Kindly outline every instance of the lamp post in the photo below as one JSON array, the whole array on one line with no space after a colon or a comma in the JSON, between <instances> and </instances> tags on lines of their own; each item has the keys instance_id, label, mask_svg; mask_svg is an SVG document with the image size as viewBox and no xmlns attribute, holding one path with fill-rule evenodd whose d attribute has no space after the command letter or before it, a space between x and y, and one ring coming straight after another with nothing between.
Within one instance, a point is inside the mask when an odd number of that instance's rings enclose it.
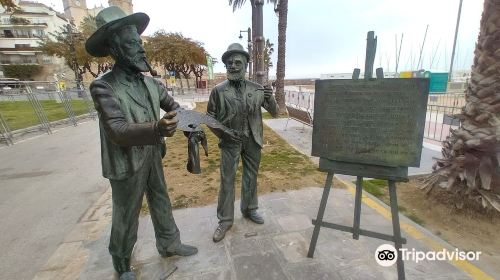
<instances>
[{"instance_id":1,"label":"lamp post","mask_svg":"<svg viewBox=\"0 0 500 280\"><path fill-rule=\"evenodd\" d=\"M250 56L250 58L248 62L249 68L248 72L249 74L249 80L252 80L252 74L253 66L252 66L254 59L253 61L252 44L251 33L251 29L250 27L246 30L240 30L240 34L239 37L240 41L243 37L242 34L242 32L246 32L248 36L247 35L248 48L248 52Z\"/></svg>"},{"instance_id":2,"label":"lamp post","mask_svg":"<svg viewBox=\"0 0 500 280\"><path fill-rule=\"evenodd\" d=\"M255 78L255 82L262 85L264 82L265 71L264 70L264 48L263 25L263 10L264 0L255 0L254 5L255 3L256 18L255 37L254 37L256 52L256 56L254 60L254 66L256 70Z\"/></svg>"}]
</instances>

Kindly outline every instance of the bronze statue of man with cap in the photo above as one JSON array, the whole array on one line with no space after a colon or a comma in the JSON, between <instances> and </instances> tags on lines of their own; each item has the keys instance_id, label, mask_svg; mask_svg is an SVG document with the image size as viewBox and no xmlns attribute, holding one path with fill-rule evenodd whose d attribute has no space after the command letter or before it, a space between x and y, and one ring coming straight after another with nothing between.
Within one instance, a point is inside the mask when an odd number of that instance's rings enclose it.
<instances>
[{"instance_id":1,"label":"bronze statue of man with cap","mask_svg":"<svg viewBox=\"0 0 500 280\"><path fill-rule=\"evenodd\" d=\"M103 176L109 179L112 189L113 214L109 248L114 268L122 279L135 279L135 273L131 271L130 262L132 251L137 238L138 220L143 199L145 192L154 227L156 240L156 246L161 256L166 257L174 255L187 256L197 254L197 248L180 243L180 234L173 217L170 200L167 193L162 163L166 150L164 139L173 135L177 125L174 112L179 106L167 92L163 85L154 78L141 74L151 69L146 59L140 35L149 23L149 17L143 13L126 14L118 7L112 6L102 10L96 17L97 29L86 41L86 49L89 54L96 57L104 57L110 55L115 61L113 69L92 82L90 90L99 118ZM167 112L163 118L159 118L160 108Z\"/></svg>"},{"instance_id":2,"label":"bronze statue of man with cap","mask_svg":"<svg viewBox=\"0 0 500 280\"><path fill-rule=\"evenodd\" d=\"M264 224L264 218L258 213L257 180L263 142L263 127L261 107L264 107L274 118L278 113L278 107L270 88L265 88L260 85L245 79L246 68L249 60L249 55L240 44L234 43L229 46L221 58L227 69L227 80L215 86L210 95L206 113L213 117L229 129L232 133L223 134L218 144L221 150L221 163L220 167L221 179L218 201L217 213L219 224L213 235L213 241L218 242L224 238L226 233L231 227L234 220L235 178L239 161L241 156L243 170L240 209L244 217L258 224Z\"/></svg>"}]
</instances>

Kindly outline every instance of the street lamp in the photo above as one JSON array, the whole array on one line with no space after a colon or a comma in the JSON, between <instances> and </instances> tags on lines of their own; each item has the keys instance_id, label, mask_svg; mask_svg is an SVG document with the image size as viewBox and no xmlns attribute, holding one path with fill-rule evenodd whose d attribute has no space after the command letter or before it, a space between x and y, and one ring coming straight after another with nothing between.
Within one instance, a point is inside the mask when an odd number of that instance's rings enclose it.
<instances>
[{"instance_id":1,"label":"street lamp","mask_svg":"<svg viewBox=\"0 0 500 280\"><path fill-rule=\"evenodd\" d=\"M252 44L251 33L251 29L250 27L246 30L240 30L240 34L239 37L240 41L243 37L242 34L242 32L246 32L248 36L247 35L248 48L248 52L250 56L248 63L249 67L248 74L249 72L249 80L252 80L253 71L252 73L253 66L252 68L253 61Z\"/></svg>"}]
</instances>

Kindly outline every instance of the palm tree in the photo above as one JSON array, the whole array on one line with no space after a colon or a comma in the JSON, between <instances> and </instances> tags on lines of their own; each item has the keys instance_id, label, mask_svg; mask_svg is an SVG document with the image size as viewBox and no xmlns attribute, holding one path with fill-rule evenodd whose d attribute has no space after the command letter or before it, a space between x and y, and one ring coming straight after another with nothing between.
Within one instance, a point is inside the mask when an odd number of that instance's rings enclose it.
<instances>
[{"instance_id":1,"label":"palm tree","mask_svg":"<svg viewBox=\"0 0 500 280\"><path fill-rule=\"evenodd\" d=\"M275 11L277 13L279 18L278 27L278 56L277 63L276 86L276 100L280 109L280 115L286 114L285 101L284 88L285 66L286 37L288 5L288 0L267 0L268 3L274 3ZM252 8L252 41L254 41L254 34L256 25L255 6L254 4L255 0L250 0ZM229 5L233 7L233 11L243 6L246 0L229 0ZM254 52L253 57L256 57Z\"/></svg>"},{"instance_id":2,"label":"palm tree","mask_svg":"<svg viewBox=\"0 0 500 280\"><path fill-rule=\"evenodd\" d=\"M267 39L266 38L264 53L264 64L266 72L265 81L266 85L268 83L269 79L269 69L273 67L273 63L271 59L271 56L274 51L274 44L269 41L271 40Z\"/></svg>"},{"instance_id":3,"label":"palm tree","mask_svg":"<svg viewBox=\"0 0 500 280\"><path fill-rule=\"evenodd\" d=\"M280 111L280 115L285 115L286 113L285 101L284 86L285 71L286 43L287 16L288 12L288 0L274 0L275 6L275 12L278 13L279 18L278 25L278 47L276 77L276 92L275 94L277 103Z\"/></svg>"},{"instance_id":4,"label":"palm tree","mask_svg":"<svg viewBox=\"0 0 500 280\"><path fill-rule=\"evenodd\" d=\"M478 40L476 45L474 62L471 73L471 80L466 90L466 104L459 116L461 124L458 129L451 131L451 136L443 142L442 159L438 159L434 166L435 172L427 178L427 183L424 187L429 191L436 185L452 190L456 195L456 205L460 207L467 203L473 202L500 211L500 169L499 165L500 153L500 31L498 24L500 20L500 0L485 0Z\"/></svg>"},{"instance_id":5,"label":"palm tree","mask_svg":"<svg viewBox=\"0 0 500 280\"><path fill-rule=\"evenodd\" d=\"M255 42L255 32L257 24L256 11L256 5L254 5L255 0L249 0L252 8L252 25L251 29L252 35L251 33L252 42ZM242 7L246 2L246 0L227 0L229 1L229 5L233 7L233 12ZM253 48L251 56L253 58L257 57L256 50L257 52L257 48ZM255 77L256 67L253 68L253 73L251 73L251 77ZM255 59L254 62L255 64Z\"/></svg>"}]
</instances>

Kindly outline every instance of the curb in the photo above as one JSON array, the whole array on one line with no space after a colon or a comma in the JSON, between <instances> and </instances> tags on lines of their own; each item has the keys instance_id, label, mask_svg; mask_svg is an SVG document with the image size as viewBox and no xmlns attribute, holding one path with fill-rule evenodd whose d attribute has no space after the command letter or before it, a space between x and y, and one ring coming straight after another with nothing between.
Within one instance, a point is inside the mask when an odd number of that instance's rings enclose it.
<instances>
[{"instance_id":1,"label":"curb","mask_svg":"<svg viewBox=\"0 0 500 280\"><path fill-rule=\"evenodd\" d=\"M400 213L400 224L401 230L405 232L408 235L421 242L428 247L435 251L440 251L444 249L451 250L456 249L453 246L436 236L427 229L419 225ZM464 260L453 260L448 262L456 267L473 279L490 280L496 279L490 275L471 262ZM365 191L362 194L362 203L376 211L386 219L391 221L391 212L389 206L374 196ZM342 184L346 186L347 190L353 195L355 194L355 185L342 179L337 176L335 176Z\"/></svg>"}]
</instances>

